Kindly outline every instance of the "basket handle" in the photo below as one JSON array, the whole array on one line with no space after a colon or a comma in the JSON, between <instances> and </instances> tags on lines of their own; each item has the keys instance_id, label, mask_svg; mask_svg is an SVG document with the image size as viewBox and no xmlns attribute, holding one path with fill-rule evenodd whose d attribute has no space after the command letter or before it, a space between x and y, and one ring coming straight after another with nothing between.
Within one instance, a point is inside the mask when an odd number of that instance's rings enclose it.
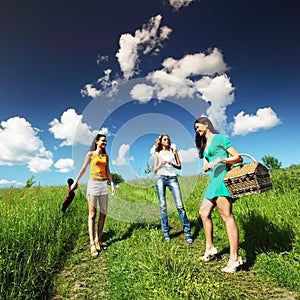
<instances>
[{"instance_id":1,"label":"basket handle","mask_svg":"<svg viewBox=\"0 0 300 300\"><path fill-rule=\"evenodd\" d=\"M239 153L240 156L245 156L253 160L253 162L257 162L251 155L244 153Z\"/></svg>"}]
</instances>

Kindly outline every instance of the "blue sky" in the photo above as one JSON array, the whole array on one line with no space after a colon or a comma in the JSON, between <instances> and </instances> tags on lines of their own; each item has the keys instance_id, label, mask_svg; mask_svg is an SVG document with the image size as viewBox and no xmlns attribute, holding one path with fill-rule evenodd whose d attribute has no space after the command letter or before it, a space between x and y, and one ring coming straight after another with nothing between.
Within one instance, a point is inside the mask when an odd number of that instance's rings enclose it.
<instances>
[{"instance_id":1,"label":"blue sky","mask_svg":"<svg viewBox=\"0 0 300 300\"><path fill-rule=\"evenodd\" d=\"M143 177L147 162L151 163L152 147L159 133L169 133L183 161L182 175L199 174L202 166L194 146L193 121L204 113L215 121L219 130L228 136L239 152L252 154L259 162L264 155L271 155L277 158L284 167L299 163L299 140L295 134L299 119L300 67L299 3L292 0L231 1L211 0L95 1L36 1L13 0L0 3L0 97L1 101L0 120L0 187L22 186L31 175L42 185L62 185L79 170L93 136L100 131L107 134L111 171L120 174L126 179Z\"/></svg>"}]
</instances>

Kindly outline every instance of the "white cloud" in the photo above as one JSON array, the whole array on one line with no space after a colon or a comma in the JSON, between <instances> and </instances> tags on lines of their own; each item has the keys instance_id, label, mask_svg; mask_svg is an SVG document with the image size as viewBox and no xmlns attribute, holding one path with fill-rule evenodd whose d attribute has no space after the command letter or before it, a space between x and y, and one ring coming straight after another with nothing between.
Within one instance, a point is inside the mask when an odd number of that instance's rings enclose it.
<instances>
[{"instance_id":1,"label":"white cloud","mask_svg":"<svg viewBox=\"0 0 300 300\"><path fill-rule=\"evenodd\" d=\"M74 109L69 109L61 115L60 121L56 119L50 122L50 126L49 131L53 134L56 139L64 140L60 145L60 147L67 146L71 146L77 143L85 145L89 145L93 139L99 132L95 130L92 131L90 126L87 124L82 122L82 115L78 115Z\"/></svg>"},{"instance_id":2,"label":"white cloud","mask_svg":"<svg viewBox=\"0 0 300 300\"><path fill-rule=\"evenodd\" d=\"M202 99L210 103L211 104L207 112L208 116L210 119L220 131L225 132L226 120L226 108L234 102L234 91L235 89L232 85L229 78L224 74L223 75L217 76L213 78L206 76L195 82L196 89L201 95Z\"/></svg>"},{"instance_id":3,"label":"white cloud","mask_svg":"<svg viewBox=\"0 0 300 300\"><path fill-rule=\"evenodd\" d=\"M162 64L167 72L179 78L183 78L185 79L191 76L204 75L208 75L221 74L225 72L228 68L223 60L223 56L219 49L215 48L213 49L209 49L207 54L201 52L193 54L188 54L181 59L177 60L170 58L165 59Z\"/></svg>"},{"instance_id":4,"label":"white cloud","mask_svg":"<svg viewBox=\"0 0 300 300\"><path fill-rule=\"evenodd\" d=\"M52 153L46 150L42 142L37 135L38 129L33 128L31 124L23 118L15 117L1 122L2 130L0 127L0 165L6 165L10 166L14 165L27 164L30 170L31 171L36 173L40 171L50 171L53 162L52 159Z\"/></svg>"},{"instance_id":5,"label":"white cloud","mask_svg":"<svg viewBox=\"0 0 300 300\"><path fill-rule=\"evenodd\" d=\"M118 78L114 79L111 79L111 75L112 71L111 69L108 69L104 70L104 76L99 78L96 82L92 83L86 84L82 90L81 88L81 93L82 97L88 96L94 98L101 95L105 92L107 93L106 96L110 97L115 94L118 90L118 88L117 90L118 84L122 81ZM97 90L96 86L100 87Z\"/></svg>"},{"instance_id":6,"label":"white cloud","mask_svg":"<svg viewBox=\"0 0 300 300\"><path fill-rule=\"evenodd\" d=\"M240 112L237 116L234 117L233 131L233 135L246 135L249 133L258 131L262 129L269 129L276 126L281 123L281 121L277 116L275 112L273 111L271 107L267 107L269 108L264 108L258 109L256 115L253 115L245 114L244 111Z\"/></svg>"},{"instance_id":7,"label":"white cloud","mask_svg":"<svg viewBox=\"0 0 300 300\"><path fill-rule=\"evenodd\" d=\"M134 86L130 92L131 97L141 102L146 102L150 101L153 96L154 92L154 87L144 84L138 84Z\"/></svg>"},{"instance_id":8,"label":"white cloud","mask_svg":"<svg viewBox=\"0 0 300 300\"><path fill-rule=\"evenodd\" d=\"M162 64L163 69L154 71L148 74L147 78L152 84L152 86L146 84L133 87L131 94L132 98L145 102L155 96L158 99L163 100L169 97L183 98L184 97L192 97L196 93L200 94L203 100L211 103L211 110L208 112L210 117L215 116L213 119L218 119L222 123L226 122L225 111L227 106L233 103L234 99L234 88L229 79L224 72L229 69L225 63L221 52L216 48L208 50L207 54L201 53L189 54L178 60L171 58L165 59Z\"/></svg>"},{"instance_id":9,"label":"white cloud","mask_svg":"<svg viewBox=\"0 0 300 300\"><path fill-rule=\"evenodd\" d=\"M30 160L30 162L28 162L28 166L31 172L36 173L46 172L50 172L51 171L51 167L53 163L53 161L51 158L39 157L37 156Z\"/></svg>"},{"instance_id":10,"label":"white cloud","mask_svg":"<svg viewBox=\"0 0 300 300\"><path fill-rule=\"evenodd\" d=\"M128 165L128 163L127 156L129 151L130 145L128 144L122 144L119 149L118 155L117 159L112 161L112 164L116 166L124 166ZM133 157L130 157L129 160L134 160Z\"/></svg>"},{"instance_id":11,"label":"white cloud","mask_svg":"<svg viewBox=\"0 0 300 300\"><path fill-rule=\"evenodd\" d=\"M177 10L182 7L184 6L188 6L192 1L193 3L193 0L169 0L170 5L176 9Z\"/></svg>"},{"instance_id":12,"label":"white cloud","mask_svg":"<svg viewBox=\"0 0 300 300\"><path fill-rule=\"evenodd\" d=\"M10 180L12 181L4 179L0 179L0 185L11 186L23 186L24 184L15 180Z\"/></svg>"},{"instance_id":13,"label":"white cloud","mask_svg":"<svg viewBox=\"0 0 300 300\"><path fill-rule=\"evenodd\" d=\"M162 46L162 41L168 38L172 30L166 26L159 28L161 22L162 16L158 15L151 18L147 24L143 25L142 29L135 30L135 36L128 33L122 34L119 41L119 49L116 55L123 75L126 80L139 72L138 67L138 62L140 51L145 55L153 51L157 53Z\"/></svg>"},{"instance_id":14,"label":"white cloud","mask_svg":"<svg viewBox=\"0 0 300 300\"><path fill-rule=\"evenodd\" d=\"M74 166L74 160L72 159L67 158L65 159L59 159L54 165L54 167L58 169L58 172L63 173L67 173L73 170Z\"/></svg>"},{"instance_id":15,"label":"white cloud","mask_svg":"<svg viewBox=\"0 0 300 300\"><path fill-rule=\"evenodd\" d=\"M172 74L167 73L165 70L159 70L151 73L146 76L152 82L153 86L154 95L155 95L157 99L162 100L166 99L168 97L174 97L178 98L185 97L191 97L195 91L194 87L191 85L191 81L187 79L182 79L177 77Z\"/></svg>"},{"instance_id":16,"label":"white cloud","mask_svg":"<svg viewBox=\"0 0 300 300\"><path fill-rule=\"evenodd\" d=\"M150 150L151 151L149 151L152 157L154 157L155 153L155 149L156 147L157 146L153 145Z\"/></svg>"},{"instance_id":17,"label":"white cloud","mask_svg":"<svg viewBox=\"0 0 300 300\"><path fill-rule=\"evenodd\" d=\"M191 163L197 161L198 161L199 157L198 152L196 148L190 148L186 150L180 150L179 149L178 154L182 163Z\"/></svg>"},{"instance_id":18,"label":"white cloud","mask_svg":"<svg viewBox=\"0 0 300 300\"><path fill-rule=\"evenodd\" d=\"M87 84L83 87L85 88L81 90L81 94L83 97L88 96L92 97L93 98L97 97L97 96L101 95L101 90L97 90L93 85L94 84Z\"/></svg>"}]
</instances>

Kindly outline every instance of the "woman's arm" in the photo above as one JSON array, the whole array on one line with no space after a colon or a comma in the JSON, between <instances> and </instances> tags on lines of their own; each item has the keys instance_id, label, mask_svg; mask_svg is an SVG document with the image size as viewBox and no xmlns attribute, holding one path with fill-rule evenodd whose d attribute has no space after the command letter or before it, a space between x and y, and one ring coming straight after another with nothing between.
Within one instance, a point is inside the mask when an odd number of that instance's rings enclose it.
<instances>
[{"instance_id":1,"label":"woman's arm","mask_svg":"<svg viewBox=\"0 0 300 300\"><path fill-rule=\"evenodd\" d=\"M181 170L181 162L177 151L175 150L173 151L176 162L176 164L172 163L174 162L169 162L169 164L173 166L175 168Z\"/></svg>"},{"instance_id":2,"label":"woman's arm","mask_svg":"<svg viewBox=\"0 0 300 300\"><path fill-rule=\"evenodd\" d=\"M224 163L229 166L231 166L237 163L239 163L243 162L243 158L239 155L238 151L232 146L231 146L225 150L231 155L229 156L231 157L224 159Z\"/></svg>"},{"instance_id":3,"label":"woman's arm","mask_svg":"<svg viewBox=\"0 0 300 300\"><path fill-rule=\"evenodd\" d=\"M71 186L71 190L77 185L80 179L84 174L85 173L88 166L91 160L92 156L92 152L88 152L85 158L85 160L82 167L77 176L74 182Z\"/></svg>"},{"instance_id":4,"label":"woman's arm","mask_svg":"<svg viewBox=\"0 0 300 300\"><path fill-rule=\"evenodd\" d=\"M158 152L156 152L154 158L154 173L157 173L158 170L164 166L164 165L168 162L164 161L159 165Z\"/></svg>"},{"instance_id":5,"label":"woman's arm","mask_svg":"<svg viewBox=\"0 0 300 300\"><path fill-rule=\"evenodd\" d=\"M107 159L106 174L108 179L111 185L112 193L112 195L115 195L115 189L114 185L110 171L109 164L109 157L107 154Z\"/></svg>"},{"instance_id":6,"label":"woman's arm","mask_svg":"<svg viewBox=\"0 0 300 300\"><path fill-rule=\"evenodd\" d=\"M205 158L203 158L203 171L206 172L210 170L211 170L211 168L207 159Z\"/></svg>"}]
</instances>

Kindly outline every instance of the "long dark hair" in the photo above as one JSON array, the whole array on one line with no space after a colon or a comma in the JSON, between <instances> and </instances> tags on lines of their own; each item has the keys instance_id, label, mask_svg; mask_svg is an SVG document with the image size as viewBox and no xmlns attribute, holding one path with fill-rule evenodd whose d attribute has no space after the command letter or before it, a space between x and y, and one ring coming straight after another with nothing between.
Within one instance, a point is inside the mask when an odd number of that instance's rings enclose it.
<instances>
[{"instance_id":1,"label":"long dark hair","mask_svg":"<svg viewBox=\"0 0 300 300\"><path fill-rule=\"evenodd\" d=\"M106 135L102 134L97 134L97 135L94 139L90 147L90 151L95 151L97 149L97 145L96 143L101 137L105 137L106 139ZM106 154L106 150L105 148L102 150L103 154Z\"/></svg>"},{"instance_id":2,"label":"long dark hair","mask_svg":"<svg viewBox=\"0 0 300 300\"><path fill-rule=\"evenodd\" d=\"M196 146L199 150L199 157L202 158L204 157L203 154L207 141L205 136L200 136L199 133L196 132L195 138L195 142ZM199 117L194 123L194 130L197 123L205 125L208 125L208 129L209 129L211 133L216 134L220 133L214 128L214 127L211 121L206 117Z\"/></svg>"}]
</instances>

